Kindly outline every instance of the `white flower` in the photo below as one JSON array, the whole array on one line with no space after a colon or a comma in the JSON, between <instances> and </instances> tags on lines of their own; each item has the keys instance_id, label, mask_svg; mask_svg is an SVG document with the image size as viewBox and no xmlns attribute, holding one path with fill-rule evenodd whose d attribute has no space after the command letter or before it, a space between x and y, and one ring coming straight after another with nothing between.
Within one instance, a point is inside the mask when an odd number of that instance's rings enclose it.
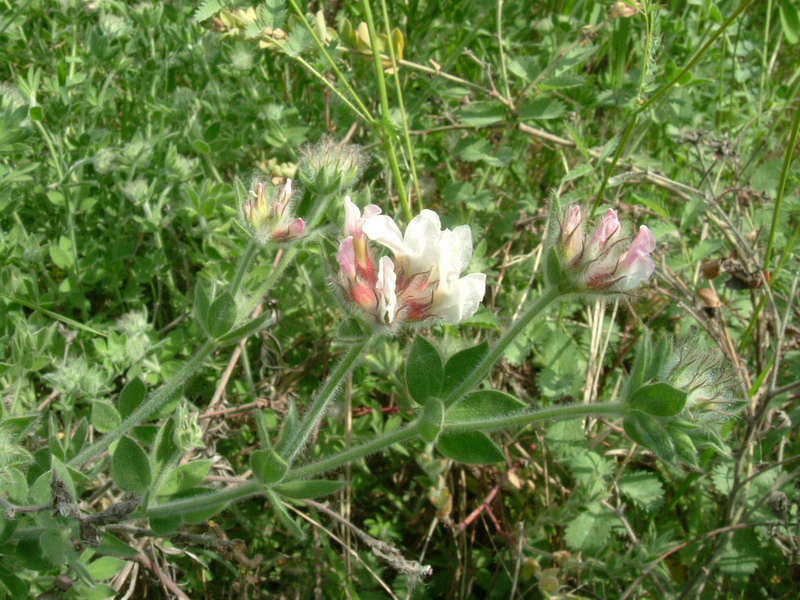
<instances>
[{"instance_id":1,"label":"white flower","mask_svg":"<svg viewBox=\"0 0 800 600\"><path fill-rule=\"evenodd\" d=\"M452 324L468 319L476 312L485 293L485 274L475 273L461 277L461 273L468 267L472 252L471 232L468 225L442 231L439 216L431 210L424 210L410 221L404 235L390 217L379 214L378 207L370 206L364 210L364 219L347 197L345 201L346 213L346 233L350 234L341 244L339 253L340 277L348 298L366 312L379 324L395 330L400 324L434 320ZM394 262L386 256L380 259L376 275L368 251L364 252L364 262L354 247L362 234L371 241L381 244L394 252ZM368 288L372 294L365 293Z\"/></svg>"}]
</instances>

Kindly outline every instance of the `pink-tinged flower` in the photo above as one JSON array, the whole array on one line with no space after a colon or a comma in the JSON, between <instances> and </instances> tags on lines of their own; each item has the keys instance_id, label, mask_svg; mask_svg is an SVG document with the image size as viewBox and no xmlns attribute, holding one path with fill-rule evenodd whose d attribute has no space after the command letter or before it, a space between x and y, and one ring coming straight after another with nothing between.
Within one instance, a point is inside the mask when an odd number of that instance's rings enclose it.
<instances>
[{"instance_id":1,"label":"pink-tinged flower","mask_svg":"<svg viewBox=\"0 0 800 600\"><path fill-rule=\"evenodd\" d=\"M293 193L292 180L287 178L281 187L257 178L251 186L250 198L242 204L242 212L246 223L259 243L276 242L286 242L301 236L305 230L305 224L302 218L293 219L291 208Z\"/></svg>"},{"instance_id":2,"label":"pink-tinged flower","mask_svg":"<svg viewBox=\"0 0 800 600\"><path fill-rule=\"evenodd\" d=\"M468 319L476 312L485 293L485 275L476 273L461 277L461 273L468 267L472 251L471 233L468 225L442 231L438 214L429 210L424 210L410 221L404 235L392 218L379 214L378 207L366 207L363 219L347 198L345 202L346 218L345 233L351 234L341 243L338 258L340 266L340 279L346 298L366 312L375 323L394 330L404 323L416 323L428 320L455 323ZM381 257L376 273L366 242L362 260L358 246L358 235L365 235L368 240L382 244L394 253L394 261L387 257ZM369 298L363 292L365 287L371 289L373 297Z\"/></svg>"},{"instance_id":3,"label":"pink-tinged flower","mask_svg":"<svg viewBox=\"0 0 800 600\"><path fill-rule=\"evenodd\" d=\"M649 255L655 250L656 244L653 234L646 226L642 225L626 250L621 225L614 210L610 209L604 215L591 235L585 234L582 227L581 209L577 206L570 206L561 225L556 247L563 279L562 284L567 291L608 294L629 292L648 279L655 269L655 264Z\"/></svg>"}]
</instances>

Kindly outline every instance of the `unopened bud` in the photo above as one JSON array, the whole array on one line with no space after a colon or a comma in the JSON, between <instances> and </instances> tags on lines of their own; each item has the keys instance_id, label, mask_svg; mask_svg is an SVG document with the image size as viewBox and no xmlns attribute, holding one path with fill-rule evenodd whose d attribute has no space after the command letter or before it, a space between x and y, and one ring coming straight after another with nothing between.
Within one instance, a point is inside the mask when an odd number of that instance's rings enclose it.
<instances>
[{"instance_id":1,"label":"unopened bud","mask_svg":"<svg viewBox=\"0 0 800 600\"><path fill-rule=\"evenodd\" d=\"M317 144L312 146L307 146L301 150L302 159L298 171L298 176L303 184L308 188L320 194L326 195L352 187L359 179L368 161L360 146L349 144L338 143L328 136L323 136Z\"/></svg>"}]
</instances>

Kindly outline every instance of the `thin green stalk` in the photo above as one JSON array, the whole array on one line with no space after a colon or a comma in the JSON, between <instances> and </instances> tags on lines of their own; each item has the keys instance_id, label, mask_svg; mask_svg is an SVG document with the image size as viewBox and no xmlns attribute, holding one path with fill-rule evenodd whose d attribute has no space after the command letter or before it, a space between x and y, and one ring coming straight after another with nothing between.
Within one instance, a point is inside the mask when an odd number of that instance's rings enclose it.
<instances>
[{"instance_id":1,"label":"thin green stalk","mask_svg":"<svg viewBox=\"0 0 800 600\"><path fill-rule=\"evenodd\" d=\"M338 395L345 377L350 373L356 362L362 355L365 347L369 341L368 337L363 341L350 346L345 355L335 367L315 397L311 406L305 414L297 429L287 443L287 449L284 458L289 465L304 447L313 433L330 403Z\"/></svg>"},{"instance_id":2,"label":"thin green stalk","mask_svg":"<svg viewBox=\"0 0 800 600\"><path fill-rule=\"evenodd\" d=\"M650 107L685 76L697 63L700 59L733 22L749 7L753 0L744 0L739 6L717 29L679 72L669 81L664 84L646 101L637 108L632 115L612 160L606 171L592 206L591 212L592 216L601 202L603 193L607 186L608 180L616 165L624 152L638 116Z\"/></svg>"},{"instance_id":3,"label":"thin green stalk","mask_svg":"<svg viewBox=\"0 0 800 600\"><path fill-rule=\"evenodd\" d=\"M337 468L374 453L394 444L410 440L417 436L419 432L419 422L415 421L407 425L385 435L379 436L366 443L356 446L323 459L289 471L284 478L283 482L307 478Z\"/></svg>"},{"instance_id":4,"label":"thin green stalk","mask_svg":"<svg viewBox=\"0 0 800 600\"><path fill-rule=\"evenodd\" d=\"M773 210L772 221L764 256L763 269L768 272L770 264L771 255L780 212L781 206L789 171L794 157L794 151L800 126L800 101L798 101L795 110L787 147L784 156L784 160L780 177L778 189Z\"/></svg>"},{"instance_id":5,"label":"thin green stalk","mask_svg":"<svg viewBox=\"0 0 800 600\"><path fill-rule=\"evenodd\" d=\"M249 266L257 250L258 244L252 237L249 241L245 250L240 256L236 270L229 286L229 291L231 295L235 297L246 274Z\"/></svg>"},{"instance_id":6,"label":"thin green stalk","mask_svg":"<svg viewBox=\"0 0 800 600\"><path fill-rule=\"evenodd\" d=\"M399 70L393 44L388 43L389 55L393 69L393 76L398 104L400 112L403 129L404 140L415 193L417 200L417 206L420 212L423 208L421 193L414 157L407 117L399 74ZM381 0L385 31L387 38L391 40L391 33L386 0Z\"/></svg>"},{"instance_id":7,"label":"thin green stalk","mask_svg":"<svg viewBox=\"0 0 800 600\"><path fill-rule=\"evenodd\" d=\"M221 505L264 493L259 481L252 480L224 490L190 498L169 502L150 508L142 514L137 514L133 516L144 518L165 518L179 516L191 511L199 511L207 509L212 509Z\"/></svg>"},{"instance_id":8,"label":"thin green stalk","mask_svg":"<svg viewBox=\"0 0 800 600\"><path fill-rule=\"evenodd\" d=\"M327 87L361 119L369 124L374 126L376 123L375 119L368 113L363 112L347 99L347 97L343 94L329 81L310 64L298 55L291 57L296 60L317 78L321 83Z\"/></svg>"},{"instance_id":9,"label":"thin green stalk","mask_svg":"<svg viewBox=\"0 0 800 600\"><path fill-rule=\"evenodd\" d=\"M475 387L487 376L495 362L500 359L503 353L509 345L528 325L537 316L552 302L561 295L559 290L553 287L547 287L544 292L508 329L489 350L487 354L473 370L442 400L447 407Z\"/></svg>"},{"instance_id":10,"label":"thin green stalk","mask_svg":"<svg viewBox=\"0 0 800 600\"><path fill-rule=\"evenodd\" d=\"M295 0L289 0L290 6L312 37L318 49L325 59L341 83L350 94L357 105L363 114L369 117L371 123L375 123L376 121L353 88L350 84L349 81L341 71L332 57L331 57L322 41L320 40L315 31L308 21Z\"/></svg>"},{"instance_id":11,"label":"thin green stalk","mask_svg":"<svg viewBox=\"0 0 800 600\"><path fill-rule=\"evenodd\" d=\"M207 339L190 359L183 365L181 369L152 394L123 420L117 427L107 433L97 441L84 449L67 463L70 466L76 468L104 451L115 441L121 438L133 428L152 416L174 395L182 384L189 378L212 351L215 345L213 341Z\"/></svg>"},{"instance_id":12,"label":"thin green stalk","mask_svg":"<svg viewBox=\"0 0 800 600\"><path fill-rule=\"evenodd\" d=\"M594 403L592 404L578 404L552 407L524 413L494 417L476 421L445 423L442 433L455 433L473 431L488 431L515 426L523 426L535 422L547 420L556 420L597 415L625 415L628 409L621 403Z\"/></svg>"},{"instance_id":13,"label":"thin green stalk","mask_svg":"<svg viewBox=\"0 0 800 600\"><path fill-rule=\"evenodd\" d=\"M411 211L401 173L392 141L392 135L389 125L389 117L390 111L378 39L369 0L363 0L361 4L363 8L370 39L370 45L374 61L376 77L379 93L381 109L380 132L383 139L395 183L405 218L410 221L412 217ZM387 42L391 45L391 39Z\"/></svg>"}]
</instances>

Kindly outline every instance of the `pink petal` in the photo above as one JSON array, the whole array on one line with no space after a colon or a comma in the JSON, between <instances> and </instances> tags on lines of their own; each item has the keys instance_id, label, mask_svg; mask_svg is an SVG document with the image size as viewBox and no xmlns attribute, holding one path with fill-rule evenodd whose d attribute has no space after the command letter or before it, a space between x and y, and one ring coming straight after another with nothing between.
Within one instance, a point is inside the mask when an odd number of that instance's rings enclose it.
<instances>
[{"instance_id":1,"label":"pink petal","mask_svg":"<svg viewBox=\"0 0 800 600\"><path fill-rule=\"evenodd\" d=\"M348 279L352 279L355 277L356 269L356 258L353 246L353 237L348 237L340 243L339 250L337 254L337 260L340 266L342 272Z\"/></svg>"},{"instance_id":2,"label":"pink petal","mask_svg":"<svg viewBox=\"0 0 800 600\"><path fill-rule=\"evenodd\" d=\"M613 209L609 209L604 216L600 224L591 238L589 246L592 253L597 253L619 232L620 226L616 213Z\"/></svg>"}]
</instances>

